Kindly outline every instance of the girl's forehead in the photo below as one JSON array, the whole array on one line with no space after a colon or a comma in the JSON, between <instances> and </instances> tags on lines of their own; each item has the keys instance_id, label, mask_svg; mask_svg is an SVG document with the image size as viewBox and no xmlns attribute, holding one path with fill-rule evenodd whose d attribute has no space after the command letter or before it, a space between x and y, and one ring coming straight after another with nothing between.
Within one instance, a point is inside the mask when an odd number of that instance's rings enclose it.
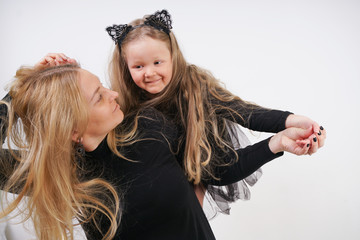
<instances>
[{"instance_id":1,"label":"girl's forehead","mask_svg":"<svg viewBox=\"0 0 360 240\"><path fill-rule=\"evenodd\" d=\"M126 58L128 59L150 57L150 56L157 57L161 57L156 55L166 55L170 54L169 48L168 47L166 43L160 40L153 39L148 37L148 38L144 39L140 39L129 43L123 48L123 52Z\"/></svg>"}]
</instances>

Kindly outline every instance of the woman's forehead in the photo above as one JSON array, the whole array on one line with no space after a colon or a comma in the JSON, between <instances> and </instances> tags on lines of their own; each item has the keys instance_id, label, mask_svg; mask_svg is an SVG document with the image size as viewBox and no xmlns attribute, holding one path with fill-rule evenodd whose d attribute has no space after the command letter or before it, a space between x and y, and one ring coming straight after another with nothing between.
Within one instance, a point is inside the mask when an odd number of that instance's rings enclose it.
<instances>
[{"instance_id":1,"label":"woman's forehead","mask_svg":"<svg viewBox=\"0 0 360 240\"><path fill-rule=\"evenodd\" d=\"M100 81L97 76L96 76L90 72L84 69L80 69L79 72L79 79L78 77L79 86L87 100L89 100L90 101L95 92L96 92L101 85Z\"/></svg>"}]
</instances>

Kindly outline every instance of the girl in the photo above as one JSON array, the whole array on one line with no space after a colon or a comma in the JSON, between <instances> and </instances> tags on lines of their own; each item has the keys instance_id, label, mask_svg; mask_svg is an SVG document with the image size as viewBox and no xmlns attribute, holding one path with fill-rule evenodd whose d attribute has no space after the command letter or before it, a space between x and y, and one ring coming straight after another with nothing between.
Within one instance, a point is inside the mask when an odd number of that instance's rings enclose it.
<instances>
[{"instance_id":1,"label":"girl","mask_svg":"<svg viewBox=\"0 0 360 240\"><path fill-rule=\"evenodd\" d=\"M129 24L115 25L106 29L115 42L117 46L114 50L110 68L111 88L119 93L119 102L124 112L129 113L143 107L154 107L169 117L179 130L178 141L176 148L178 161L182 164L189 181L196 185L205 186L213 198L220 199L222 211L228 212L228 206L225 202L231 202L237 199L240 195L248 195L246 187L243 194L238 192L235 182L242 180L234 176L228 176L227 187L224 191L209 185L209 180L216 179L220 177L216 170L218 166L231 165L241 157L235 151L239 142L237 124L241 125L252 130L276 133L288 127L311 128L312 133L308 137L309 154L315 153L319 147L323 146L326 135L325 130L309 118L292 114L289 112L267 109L243 100L228 91L212 76L210 72L186 62L180 50L172 29L172 21L169 14L165 9L154 14L134 21ZM203 193L198 195L201 202ZM238 182L239 186L244 186L242 182ZM273 151L272 146L268 146Z\"/></svg>"}]
</instances>

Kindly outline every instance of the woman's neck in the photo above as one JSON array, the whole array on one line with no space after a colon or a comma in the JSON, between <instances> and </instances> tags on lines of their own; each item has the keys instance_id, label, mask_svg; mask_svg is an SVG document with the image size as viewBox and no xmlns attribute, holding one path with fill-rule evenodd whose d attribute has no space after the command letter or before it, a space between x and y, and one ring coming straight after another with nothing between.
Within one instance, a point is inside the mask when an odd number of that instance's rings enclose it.
<instances>
[{"instance_id":1,"label":"woman's neck","mask_svg":"<svg viewBox=\"0 0 360 240\"><path fill-rule=\"evenodd\" d=\"M83 138L82 144L83 144L85 151L90 152L95 150L105 138L106 136L107 135L101 136L95 136L97 137L92 136L88 136L84 135Z\"/></svg>"}]
</instances>

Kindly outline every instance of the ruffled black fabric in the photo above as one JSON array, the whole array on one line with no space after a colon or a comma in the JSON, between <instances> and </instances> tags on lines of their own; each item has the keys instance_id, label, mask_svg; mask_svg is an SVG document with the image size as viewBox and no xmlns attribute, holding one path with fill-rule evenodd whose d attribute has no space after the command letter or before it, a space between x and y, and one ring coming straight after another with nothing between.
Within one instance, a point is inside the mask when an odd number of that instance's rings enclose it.
<instances>
[{"instance_id":1,"label":"ruffled black fabric","mask_svg":"<svg viewBox=\"0 0 360 240\"><path fill-rule=\"evenodd\" d=\"M220 213L229 215L231 210L230 204L240 199L243 200L249 200L251 197L251 192L249 188L253 186L259 179L262 175L262 169L260 168L246 178L235 183L223 186L207 185L204 200L203 209L207 218L210 220L217 216L219 212ZM236 123L231 122L227 120L227 127L233 146L235 150L243 148L251 144L248 138L245 134Z\"/></svg>"}]
</instances>

